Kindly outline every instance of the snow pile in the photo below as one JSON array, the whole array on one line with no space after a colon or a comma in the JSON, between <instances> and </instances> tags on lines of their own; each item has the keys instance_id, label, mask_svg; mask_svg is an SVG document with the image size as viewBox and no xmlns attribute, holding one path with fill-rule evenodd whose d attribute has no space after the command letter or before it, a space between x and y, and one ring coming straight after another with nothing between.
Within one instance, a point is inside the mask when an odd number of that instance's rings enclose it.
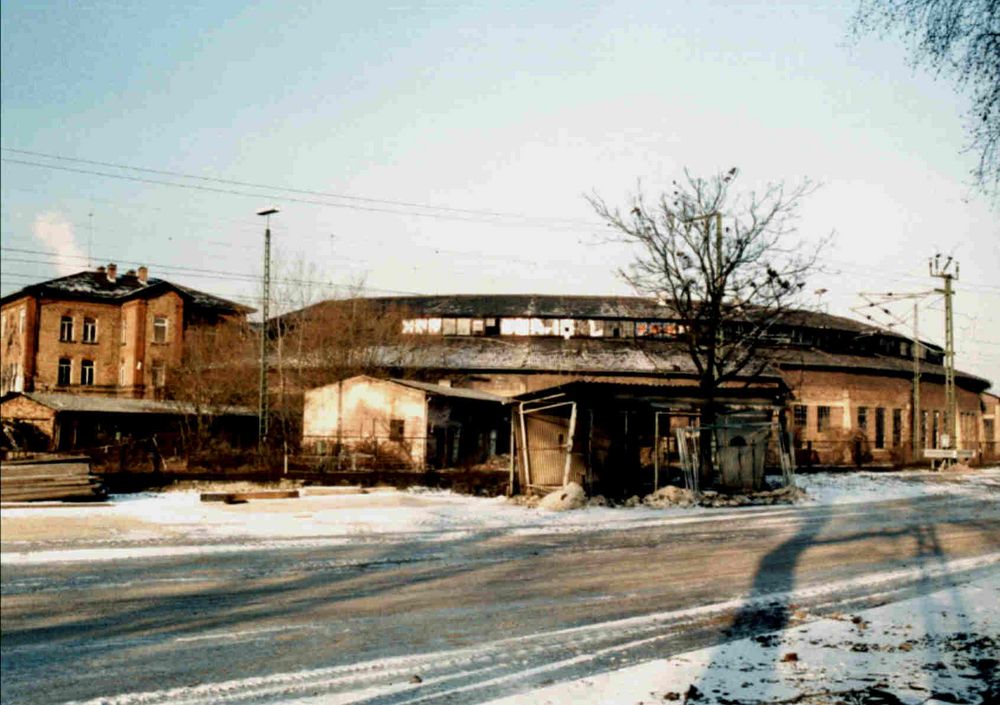
<instances>
[{"instance_id":1,"label":"snow pile","mask_svg":"<svg viewBox=\"0 0 1000 705\"><path fill-rule=\"evenodd\" d=\"M781 503L792 503L805 497L805 493L798 487L792 485L784 488L738 494L729 494L712 491L704 491L697 497L689 490L672 486L663 487L642 499L642 504L651 507L690 507L696 505L706 507L732 507L762 505L771 505ZM630 505L626 502L626 506L634 506L636 502Z\"/></svg>"},{"instance_id":2,"label":"snow pile","mask_svg":"<svg viewBox=\"0 0 1000 705\"><path fill-rule=\"evenodd\" d=\"M965 473L947 473L923 471L881 472L864 471L852 472L803 474L796 475L796 483L815 502L821 504L846 504L919 498L935 494L947 494L984 496L984 492L1000 492L1000 468L992 467Z\"/></svg>"},{"instance_id":3,"label":"snow pile","mask_svg":"<svg viewBox=\"0 0 1000 705\"><path fill-rule=\"evenodd\" d=\"M778 632L726 642L720 645L543 688L494 701L487 705L513 705L527 702L551 705L582 705L673 702L706 705L759 702L816 705L838 702L916 705L920 703L997 702L1000 697L1000 665L997 660L1000 641L1000 581L996 573L968 584L851 614L839 614Z\"/></svg>"},{"instance_id":4,"label":"snow pile","mask_svg":"<svg viewBox=\"0 0 1000 705\"><path fill-rule=\"evenodd\" d=\"M587 497L582 487L578 484L574 482L570 482L562 488L548 494L538 503L538 508L553 511L564 511L582 508L586 503Z\"/></svg>"}]
</instances>

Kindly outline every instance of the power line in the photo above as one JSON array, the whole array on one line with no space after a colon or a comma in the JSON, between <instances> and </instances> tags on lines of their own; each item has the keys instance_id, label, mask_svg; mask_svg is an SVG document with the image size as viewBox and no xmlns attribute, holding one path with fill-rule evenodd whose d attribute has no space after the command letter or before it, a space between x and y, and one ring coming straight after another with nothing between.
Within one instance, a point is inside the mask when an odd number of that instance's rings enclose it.
<instances>
[{"instance_id":1,"label":"power line","mask_svg":"<svg viewBox=\"0 0 1000 705\"><path fill-rule=\"evenodd\" d=\"M116 163L82 159L9 148L0 148L7 152L70 162L224 185L267 190L353 202L339 203L272 194L252 193L217 187L182 183L51 164L21 159L2 158L3 162L159 185L164 185L225 194L271 199L366 211L506 225L535 226L562 229L601 226L599 222L500 211L468 209L348 195L217 178L164 170L137 167Z\"/></svg>"}]
</instances>

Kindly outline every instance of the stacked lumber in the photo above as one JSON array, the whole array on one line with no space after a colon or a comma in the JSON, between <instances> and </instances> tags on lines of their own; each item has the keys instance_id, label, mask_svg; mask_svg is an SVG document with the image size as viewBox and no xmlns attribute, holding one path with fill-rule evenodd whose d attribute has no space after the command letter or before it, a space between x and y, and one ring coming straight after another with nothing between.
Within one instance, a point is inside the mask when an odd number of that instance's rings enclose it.
<instances>
[{"instance_id":1,"label":"stacked lumber","mask_svg":"<svg viewBox=\"0 0 1000 705\"><path fill-rule=\"evenodd\" d=\"M99 478L92 474L89 457L36 456L28 459L0 461L0 501L7 502L43 500L90 500L101 499L105 496Z\"/></svg>"}]
</instances>

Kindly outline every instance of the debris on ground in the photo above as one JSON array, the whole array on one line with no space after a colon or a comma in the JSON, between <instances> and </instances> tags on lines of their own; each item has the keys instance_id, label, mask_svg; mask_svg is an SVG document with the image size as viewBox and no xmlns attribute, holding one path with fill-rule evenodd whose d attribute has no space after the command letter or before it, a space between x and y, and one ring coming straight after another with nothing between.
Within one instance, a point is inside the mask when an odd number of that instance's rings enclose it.
<instances>
[{"instance_id":1,"label":"debris on ground","mask_svg":"<svg viewBox=\"0 0 1000 705\"><path fill-rule=\"evenodd\" d=\"M563 511L577 509L585 506L587 498L583 489L578 483L570 482L560 489L554 491L545 496L538 504L538 508L554 511Z\"/></svg>"}]
</instances>

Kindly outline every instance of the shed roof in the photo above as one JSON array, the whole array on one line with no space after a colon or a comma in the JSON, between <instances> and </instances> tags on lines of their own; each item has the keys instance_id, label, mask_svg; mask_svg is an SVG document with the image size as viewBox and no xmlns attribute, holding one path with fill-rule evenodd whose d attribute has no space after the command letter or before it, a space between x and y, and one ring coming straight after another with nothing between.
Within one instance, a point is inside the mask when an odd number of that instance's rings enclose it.
<instances>
[{"instance_id":1,"label":"shed roof","mask_svg":"<svg viewBox=\"0 0 1000 705\"><path fill-rule=\"evenodd\" d=\"M72 394L64 392L15 392L6 394L0 402L20 396L59 412L96 413L176 415L181 416L195 413L194 405L184 402L108 397ZM244 407L227 407L215 415L240 416L253 416L257 413Z\"/></svg>"},{"instance_id":2,"label":"shed roof","mask_svg":"<svg viewBox=\"0 0 1000 705\"><path fill-rule=\"evenodd\" d=\"M459 388L442 385L411 380L393 378L392 382L426 392L433 395L499 403L505 403L508 398L483 391L464 388Z\"/></svg>"}]
</instances>

